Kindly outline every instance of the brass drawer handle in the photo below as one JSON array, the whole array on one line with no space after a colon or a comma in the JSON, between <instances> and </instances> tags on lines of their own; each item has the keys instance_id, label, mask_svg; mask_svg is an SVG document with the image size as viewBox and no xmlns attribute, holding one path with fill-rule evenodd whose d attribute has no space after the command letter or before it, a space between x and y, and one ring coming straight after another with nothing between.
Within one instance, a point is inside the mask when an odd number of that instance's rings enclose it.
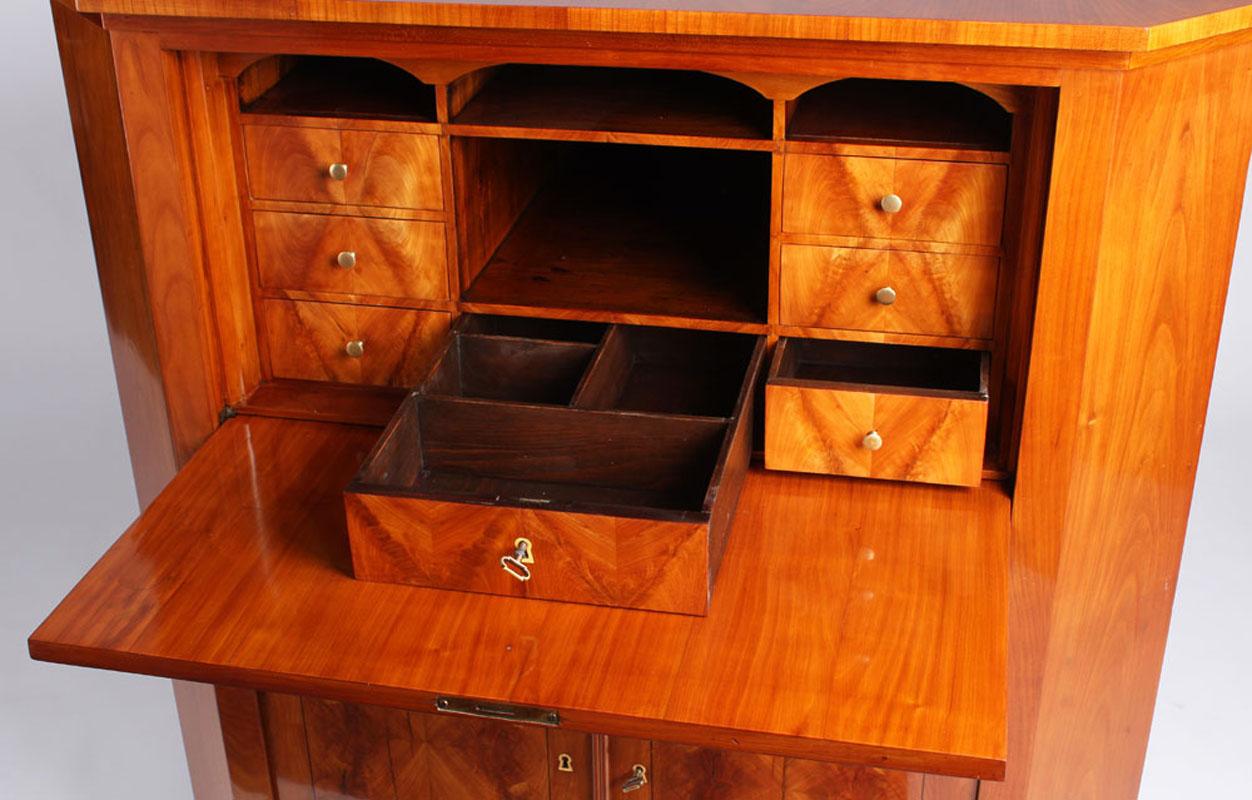
<instances>
[{"instance_id":1,"label":"brass drawer handle","mask_svg":"<svg viewBox=\"0 0 1252 800\"><path fill-rule=\"evenodd\" d=\"M336 265L345 270L354 268L357 263L357 255L355 251L340 251L336 258Z\"/></svg>"},{"instance_id":2,"label":"brass drawer handle","mask_svg":"<svg viewBox=\"0 0 1252 800\"><path fill-rule=\"evenodd\" d=\"M522 536L515 540L515 551L511 554L503 556L500 560L502 568L510 575L520 582L528 582L532 576L530 568L526 565L534 564L533 547L530 541Z\"/></svg>"},{"instance_id":3,"label":"brass drawer handle","mask_svg":"<svg viewBox=\"0 0 1252 800\"><path fill-rule=\"evenodd\" d=\"M882 305L891 305L895 303L897 298L897 291L892 287L886 286L879 289L875 292L874 298L876 302Z\"/></svg>"},{"instance_id":4,"label":"brass drawer handle","mask_svg":"<svg viewBox=\"0 0 1252 800\"><path fill-rule=\"evenodd\" d=\"M879 206L882 211L893 214L901 211L903 207L903 203L902 199L899 195L892 193L882 197L879 202Z\"/></svg>"},{"instance_id":5,"label":"brass drawer handle","mask_svg":"<svg viewBox=\"0 0 1252 800\"><path fill-rule=\"evenodd\" d=\"M622 793L630 793L639 790L647 783L646 768L641 764L634 764L631 777L624 782L621 788Z\"/></svg>"},{"instance_id":6,"label":"brass drawer handle","mask_svg":"<svg viewBox=\"0 0 1252 800\"><path fill-rule=\"evenodd\" d=\"M348 164L337 162L330 165L328 169L328 174L331 179L337 181L344 181L348 177L349 171Z\"/></svg>"},{"instance_id":7,"label":"brass drawer handle","mask_svg":"<svg viewBox=\"0 0 1252 800\"><path fill-rule=\"evenodd\" d=\"M365 349L365 345L363 341L359 340L351 340L346 343L344 349L347 355L352 358L360 358L363 356Z\"/></svg>"},{"instance_id":8,"label":"brass drawer handle","mask_svg":"<svg viewBox=\"0 0 1252 800\"><path fill-rule=\"evenodd\" d=\"M871 452L880 450L884 443L881 435L875 430L866 434L862 441L862 446Z\"/></svg>"}]
</instances>

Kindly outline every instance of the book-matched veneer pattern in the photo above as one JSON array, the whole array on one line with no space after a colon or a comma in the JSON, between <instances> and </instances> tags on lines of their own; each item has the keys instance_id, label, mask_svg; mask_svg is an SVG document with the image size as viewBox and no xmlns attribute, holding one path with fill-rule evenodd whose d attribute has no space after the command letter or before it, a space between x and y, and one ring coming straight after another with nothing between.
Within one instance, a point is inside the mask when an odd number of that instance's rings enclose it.
<instances>
[{"instance_id":1,"label":"book-matched veneer pattern","mask_svg":"<svg viewBox=\"0 0 1252 800\"><path fill-rule=\"evenodd\" d=\"M429 135L326 127L299 127L287 125L243 124L243 132L249 185L252 197L263 200L336 203L397 208L443 210L444 196L440 163L438 137ZM347 165L342 179L331 176L330 169L333 164Z\"/></svg>"},{"instance_id":2,"label":"book-matched veneer pattern","mask_svg":"<svg viewBox=\"0 0 1252 800\"><path fill-rule=\"evenodd\" d=\"M448 300L447 246L444 223L356 216L254 211L253 218L257 251L257 264L260 286L267 290L328 293L348 296L369 295L417 300Z\"/></svg>"}]
</instances>

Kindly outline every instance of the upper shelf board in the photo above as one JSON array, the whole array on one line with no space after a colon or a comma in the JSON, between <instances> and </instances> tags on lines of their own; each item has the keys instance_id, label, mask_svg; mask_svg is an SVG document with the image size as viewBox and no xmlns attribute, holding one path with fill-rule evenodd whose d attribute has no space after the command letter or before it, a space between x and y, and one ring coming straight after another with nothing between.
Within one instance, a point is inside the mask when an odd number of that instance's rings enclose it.
<instances>
[{"instance_id":1,"label":"upper shelf board","mask_svg":"<svg viewBox=\"0 0 1252 800\"><path fill-rule=\"evenodd\" d=\"M442 694L552 708L573 729L665 738L754 751L993 779L1003 777L1006 748L1008 498L997 484L965 490L751 472L747 477L707 618L364 582L352 579L341 493L379 433L374 428L240 416L221 427L30 638L30 653L42 660L426 710Z\"/></svg>"},{"instance_id":2,"label":"upper shelf board","mask_svg":"<svg viewBox=\"0 0 1252 800\"><path fill-rule=\"evenodd\" d=\"M438 3L404 0L60 0L90 13L296 21L380 23L384 24L788 38L898 43L1021 47L1045 49L1145 52L1252 28L1252 4L1235 0L1093 0L1077 3L1065 0L754 0L589 0L573 3L539 0L492 0L475 3Z\"/></svg>"}]
</instances>

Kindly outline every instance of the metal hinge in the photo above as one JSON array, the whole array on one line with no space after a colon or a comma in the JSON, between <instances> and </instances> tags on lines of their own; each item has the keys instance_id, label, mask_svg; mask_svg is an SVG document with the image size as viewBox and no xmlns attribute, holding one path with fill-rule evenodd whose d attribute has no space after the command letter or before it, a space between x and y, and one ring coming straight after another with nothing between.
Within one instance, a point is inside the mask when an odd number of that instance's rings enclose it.
<instances>
[{"instance_id":1,"label":"metal hinge","mask_svg":"<svg viewBox=\"0 0 1252 800\"><path fill-rule=\"evenodd\" d=\"M494 703L463 698L447 697L438 697L435 704L437 711L516 722L553 726L560 726L560 717L557 711L549 709Z\"/></svg>"}]
</instances>

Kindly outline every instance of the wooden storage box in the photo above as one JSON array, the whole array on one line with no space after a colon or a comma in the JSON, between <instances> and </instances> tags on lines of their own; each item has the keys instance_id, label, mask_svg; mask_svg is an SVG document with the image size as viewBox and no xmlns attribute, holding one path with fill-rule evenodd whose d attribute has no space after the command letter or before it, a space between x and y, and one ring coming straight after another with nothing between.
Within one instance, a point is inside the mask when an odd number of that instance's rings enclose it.
<instances>
[{"instance_id":1,"label":"wooden storage box","mask_svg":"<svg viewBox=\"0 0 1252 800\"><path fill-rule=\"evenodd\" d=\"M542 321L486 319L463 317L428 377L402 406L348 491L346 501L354 570L357 578L470 591L704 615L751 450L753 394L764 353L764 339L748 335L623 326L568 326Z\"/></svg>"},{"instance_id":2,"label":"wooden storage box","mask_svg":"<svg viewBox=\"0 0 1252 800\"><path fill-rule=\"evenodd\" d=\"M772 469L969 486L981 481L987 423L989 354L981 351L837 341L782 338L776 350L766 384L766 467Z\"/></svg>"}]
</instances>

